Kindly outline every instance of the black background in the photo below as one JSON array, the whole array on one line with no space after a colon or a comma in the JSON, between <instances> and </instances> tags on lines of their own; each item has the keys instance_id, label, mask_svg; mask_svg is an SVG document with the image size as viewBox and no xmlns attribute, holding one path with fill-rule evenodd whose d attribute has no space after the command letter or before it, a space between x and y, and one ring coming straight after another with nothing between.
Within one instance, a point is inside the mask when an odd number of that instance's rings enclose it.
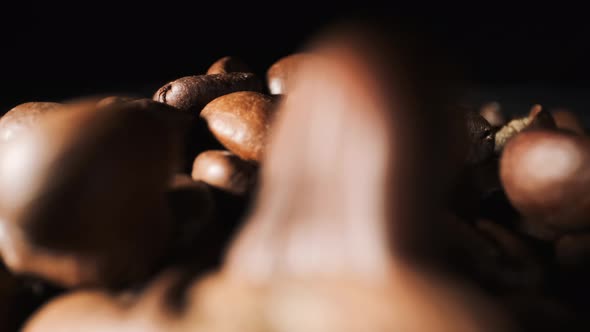
<instances>
[{"instance_id":1,"label":"black background","mask_svg":"<svg viewBox=\"0 0 590 332\"><path fill-rule=\"evenodd\" d=\"M276 2L256 6L249 2L238 5L228 3L183 5L171 2L154 4L142 3L135 5L102 2L92 3L85 2L77 5L22 3L22 8L2 11L2 59L0 66L0 107L3 112L24 101L57 101L82 95L121 93L149 96L165 82L183 76L203 73L212 62L224 55L239 55L261 73L276 59L296 50L315 32L330 23L346 17L379 15L408 28L421 30L438 43L463 69L463 73L470 82L476 100L498 99L512 112L527 112L529 104L540 103L550 106L568 106L586 116L590 110L590 64L590 24L583 16L585 10L573 8L546 8L534 11L529 8L518 13L511 9L496 9L485 3L476 9L420 6L376 5L331 5L315 3Z\"/></svg>"}]
</instances>

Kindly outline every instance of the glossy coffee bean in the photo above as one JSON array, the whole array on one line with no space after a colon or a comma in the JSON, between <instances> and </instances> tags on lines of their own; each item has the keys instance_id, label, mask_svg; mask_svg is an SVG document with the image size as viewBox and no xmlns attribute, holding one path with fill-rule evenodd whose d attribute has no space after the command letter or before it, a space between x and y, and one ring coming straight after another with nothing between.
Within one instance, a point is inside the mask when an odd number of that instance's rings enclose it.
<instances>
[{"instance_id":1,"label":"glossy coffee bean","mask_svg":"<svg viewBox=\"0 0 590 332\"><path fill-rule=\"evenodd\" d=\"M38 125L44 115L52 112L61 108L63 104L51 102L29 102L27 103L21 104L8 111L0 120L0 141L7 141L12 139Z\"/></svg>"},{"instance_id":2,"label":"glossy coffee bean","mask_svg":"<svg viewBox=\"0 0 590 332\"><path fill-rule=\"evenodd\" d=\"M492 127L501 127L506 124L507 120L505 115L502 110L501 105L497 102L491 102L485 104L480 108L479 113L481 116L485 118Z\"/></svg>"},{"instance_id":3,"label":"glossy coffee bean","mask_svg":"<svg viewBox=\"0 0 590 332\"><path fill-rule=\"evenodd\" d=\"M310 56L309 54L297 53L282 58L275 62L267 71L267 82L269 90L271 94L287 94L293 85L293 78L295 77L298 70L302 65Z\"/></svg>"},{"instance_id":4,"label":"glossy coffee bean","mask_svg":"<svg viewBox=\"0 0 590 332\"><path fill-rule=\"evenodd\" d=\"M541 105L534 105L531 109L528 116L523 117L512 120L497 131L495 137L495 149L497 153L501 153L508 141L521 132L534 129L555 129L556 127L555 122L550 113L543 109Z\"/></svg>"},{"instance_id":5,"label":"glossy coffee bean","mask_svg":"<svg viewBox=\"0 0 590 332\"><path fill-rule=\"evenodd\" d=\"M500 173L502 183L508 197L517 210L532 222L538 222L559 230L572 230L590 227L590 201L588 197L590 193L590 139L572 134L554 131L539 131L522 132L511 140L506 147L501 158Z\"/></svg>"},{"instance_id":6,"label":"glossy coffee bean","mask_svg":"<svg viewBox=\"0 0 590 332\"><path fill-rule=\"evenodd\" d=\"M111 105L111 104L122 103L130 101L137 99L137 98L128 97L124 96L109 96L99 100L97 103L97 107L103 107Z\"/></svg>"},{"instance_id":7,"label":"glossy coffee bean","mask_svg":"<svg viewBox=\"0 0 590 332\"><path fill-rule=\"evenodd\" d=\"M235 72L250 73L252 72L251 68L244 62L240 58L233 56L227 56L218 60L212 64L209 68L206 73L208 75L215 74L230 73Z\"/></svg>"},{"instance_id":8,"label":"glossy coffee bean","mask_svg":"<svg viewBox=\"0 0 590 332\"><path fill-rule=\"evenodd\" d=\"M255 174L255 165L244 161L229 151L215 150L210 151L206 151L198 155L194 162L192 172L192 178L198 181L202 181L212 186L231 193L240 195L249 191L254 184Z\"/></svg>"},{"instance_id":9,"label":"glossy coffee bean","mask_svg":"<svg viewBox=\"0 0 590 332\"><path fill-rule=\"evenodd\" d=\"M480 115L474 112L469 111L465 114L467 126L467 130L469 141L469 147L467 157L467 164L477 164L485 161L494 156L494 134L491 125Z\"/></svg>"},{"instance_id":10,"label":"glossy coffee bean","mask_svg":"<svg viewBox=\"0 0 590 332\"><path fill-rule=\"evenodd\" d=\"M563 109L557 110L551 112L552 115L556 123L557 128L566 130L570 131L579 135L586 135L583 125L581 121L576 114L570 111Z\"/></svg>"},{"instance_id":11,"label":"glossy coffee bean","mask_svg":"<svg viewBox=\"0 0 590 332\"><path fill-rule=\"evenodd\" d=\"M550 113L540 105L537 104L532 107L528 117L531 121L525 129L553 129L557 128L555 121Z\"/></svg>"},{"instance_id":12,"label":"glossy coffee bean","mask_svg":"<svg viewBox=\"0 0 590 332\"><path fill-rule=\"evenodd\" d=\"M221 143L229 150L244 160L255 161L260 161L264 153L271 120L273 116L276 104L276 98L256 92L247 92L236 92L219 97L211 102L202 110L201 115L207 122L210 130Z\"/></svg>"},{"instance_id":13,"label":"glossy coffee bean","mask_svg":"<svg viewBox=\"0 0 590 332\"><path fill-rule=\"evenodd\" d=\"M178 158L178 137L173 134L165 121L166 116L157 110L152 112L143 108L150 103L135 102L99 109L92 103L71 106L46 118L38 130L2 146L0 157L0 219L1 228L0 249L7 266L14 272L36 275L67 287L86 285L116 286L148 276L169 241L170 225L164 194Z\"/></svg>"},{"instance_id":14,"label":"glossy coffee bean","mask_svg":"<svg viewBox=\"0 0 590 332\"><path fill-rule=\"evenodd\" d=\"M157 91L152 99L175 107L193 114L198 115L202 108L217 97L234 92L241 91L254 91L261 92L263 88L261 83L255 75L250 73L227 73L220 74L193 76L189 76L181 78L166 84Z\"/></svg>"}]
</instances>

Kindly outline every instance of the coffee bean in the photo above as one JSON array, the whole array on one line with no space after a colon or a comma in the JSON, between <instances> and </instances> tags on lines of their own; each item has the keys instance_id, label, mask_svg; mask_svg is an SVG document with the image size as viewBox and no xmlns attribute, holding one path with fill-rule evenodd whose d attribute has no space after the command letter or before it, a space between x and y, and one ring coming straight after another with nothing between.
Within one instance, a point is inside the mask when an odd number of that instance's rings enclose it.
<instances>
[{"instance_id":1,"label":"coffee bean","mask_svg":"<svg viewBox=\"0 0 590 332\"><path fill-rule=\"evenodd\" d=\"M500 153L504 148L508 141L521 132L528 129L555 129L556 127L555 122L549 112L543 109L541 105L534 105L531 110L528 116L515 119L511 121L498 130L495 136L495 149L497 153Z\"/></svg>"},{"instance_id":2,"label":"coffee bean","mask_svg":"<svg viewBox=\"0 0 590 332\"><path fill-rule=\"evenodd\" d=\"M267 71L267 82L269 90L271 94L285 94L289 92L293 84L293 78L302 64L309 59L310 55L302 53L294 54L282 58L275 62Z\"/></svg>"},{"instance_id":3,"label":"coffee bean","mask_svg":"<svg viewBox=\"0 0 590 332\"><path fill-rule=\"evenodd\" d=\"M97 103L97 107L104 107L112 104L125 102L135 100L136 98L129 97L123 96L109 96L99 100Z\"/></svg>"},{"instance_id":4,"label":"coffee bean","mask_svg":"<svg viewBox=\"0 0 590 332\"><path fill-rule=\"evenodd\" d=\"M202 108L217 97L234 92L241 91L262 91L262 85L258 78L253 74L249 73L226 73L224 74L218 74L194 76L189 76L181 78L166 84L155 93L153 99L160 102L165 103L193 114L198 115Z\"/></svg>"},{"instance_id":5,"label":"coffee bean","mask_svg":"<svg viewBox=\"0 0 590 332\"><path fill-rule=\"evenodd\" d=\"M472 301L460 302L464 289L442 280L434 272L422 274L410 262L416 262L416 248L423 248L418 241L432 242L421 225L431 230L432 221L421 212L433 211L437 203L432 194L443 182L438 176L449 170L446 165L429 163L432 151L440 146L446 153L455 147L446 145L456 133L440 136L438 141L428 139L465 121L449 111L438 91L427 84L432 80L414 74L423 68L415 67L406 53L375 43L378 38L359 28L336 32L318 45L322 45L312 60L302 65L273 125L269 149L262 164L261 186L254 211L230 248L222 274L216 275L216 282L232 284L232 279L242 283L248 280L259 288L278 293L269 306L282 313L271 320L285 329L295 328L298 320L292 312L316 304L324 304L333 315L310 320L298 329L336 331L357 324L364 330L399 330L434 331L442 327L430 325L432 321L440 319L448 323L443 329L457 327L459 319L467 331L479 325L504 330L495 324L503 325L503 320L496 315L475 296L467 295ZM336 319L355 307L359 307L359 298L365 311L345 323ZM443 302L452 304L446 315L433 309ZM439 115L426 105L434 100L441 106ZM430 322L420 321L408 314L417 310ZM397 67L393 59L411 61ZM207 289L206 294L221 294L219 289ZM407 303L420 303L420 308L409 309ZM233 302L237 309L244 303ZM427 77L435 73L421 71ZM377 283L379 291L370 291Z\"/></svg>"},{"instance_id":6,"label":"coffee bean","mask_svg":"<svg viewBox=\"0 0 590 332\"><path fill-rule=\"evenodd\" d=\"M237 92L219 97L211 102L202 110L201 115L207 122L210 130L221 143L232 152L244 160L258 161L262 158L265 148L267 136L276 104L276 99L270 96L254 92Z\"/></svg>"},{"instance_id":7,"label":"coffee bean","mask_svg":"<svg viewBox=\"0 0 590 332\"><path fill-rule=\"evenodd\" d=\"M474 112L468 111L466 114L467 131L469 139L469 148L467 158L467 163L472 164L477 164L485 161L494 156L494 134L491 125L480 115Z\"/></svg>"},{"instance_id":8,"label":"coffee bean","mask_svg":"<svg viewBox=\"0 0 590 332\"><path fill-rule=\"evenodd\" d=\"M68 287L87 285L117 286L148 276L169 241L170 226L163 194L178 160L179 142L164 120L165 114L142 109L143 103L129 102L98 110L93 103L71 106L47 117L38 130L2 146L0 158L0 222L3 230L0 247L7 266L16 273L29 273Z\"/></svg>"},{"instance_id":9,"label":"coffee bean","mask_svg":"<svg viewBox=\"0 0 590 332\"><path fill-rule=\"evenodd\" d=\"M484 104L480 109L479 114L485 118L492 127L501 127L506 124L507 120L502 110L501 105L497 102L492 102Z\"/></svg>"},{"instance_id":10,"label":"coffee bean","mask_svg":"<svg viewBox=\"0 0 590 332\"><path fill-rule=\"evenodd\" d=\"M531 119L530 124L525 129L553 129L557 128L555 121L550 113L541 106L537 104L533 106L529 114L529 119Z\"/></svg>"},{"instance_id":11,"label":"coffee bean","mask_svg":"<svg viewBox=\"0 0 590 332\"><path fill-rule=\"evenodd\" d=\"M552 115L556 123L557 128L567 130L580 135L586 135L584 128L582 123L576 114L570 111L563 109L559 110L555 110L551 112Z\"/></svg>"},{"instance_id":12,"label":"coffee bean","mask_svg":"<svg viewBox=\"0 0 590 332\"><path fill-rule=\"evenodd\" d=\"M236 194L243 194L252 189L255 177L255 166L240 159L240 158L228 151L215 150L211 151L206 151L198 155L193 164L192 177L195 180L202 181L217 188Z\"/></svg>"},{"instance_id":13,"label":"coffee bean","mask_svg":"<svg viewBox=\"0 0 590 332\"><path fill-rule=\"evenodd\" d=\"M500 174L502 183L509 199L516 209L532 222L538 222L559 230L572 230L590 227L590 202L587 198L590 193L590 139L566 133L547 131L532 131L521 133L513 138L506 147L501 158Z\"/></svg>"},{"instance_id":14,"label":"coffee bean","mask_svg":"<svg viewBox=\"0 0 590 332\"><path fill-rule=\"evenodd\" d=\"M232 56L227 56L218 60L212 64L209 68L206 73L206 75L227 73L236 72L251 73L252 71L249 66L240 59L236 57Z\"/></svg>"},{"instance_id":15,"label":"coffee bean","mask_svg":"<svg viewBox=\"0 0 590 332\"><path fill-rule=\"evenodd\" d=\"M50 113L61 108L62 104L51 102L30 102L21 104L8 111L0 120L0 141L7 141L12 139L38 125L42 118L46 113Z\"/></svg>"},{"instance_id":16,"label":"coffee bean","mask_svg":"<svg viewBox=\"0 0 590 332\"><path fill-rule=\"evenodd\" d=\"M172 292L182 298L182 315L173 314L167 301L174 278L160 277L142 294L125 300L102 291L71 293L40 310L31 320L25 331L96 328L102 330L109 328L188 331L196 329L232 330L241 325L254 330L393 330L438 331L477 330L508 331L501 314L478 293L418 265L411 242L429 246L439 233L421 231L434 229L431 217L438 210L446 184L466 158L457 147L467 141L459 127L465 124L457 113L448 111L448 94L430 52L401 53L402 47L386 47L385 36L371 34L369 30L357 27L333 32L317 43L318 62L305 61L300 71L286 59L268 71L271 93L288 93L269 153L265 153L266 138L271 116L269 97L249 92L235 93L230 73L182 78L162 88L153 98L195 115L200 112L217 138L232 152L208 151L196 157L192 176L206 180L215 187L180 176L165 192L165 209L160 209L161 174L147 174L169 159L161 147L168 139L169 129L136 130L139 121L101 126L101 118L77 123L95 137L102 137L93 125L112 133L121 146L75 134L58 152L84 157L77 145L96 159L81 158L96 174L97 180L90 180L92 173L78 164L65 164L64 174L80 174L77 181L60 180L83 198L62 194L85 223L95 220L85 210L100 214L110 234L140 248L146 248L136 233L159 234L148 239L166 244L144 252L144 256L170 263L180 255L184 260L217 259L241 217L226 215L238 211L224 195L230 196L245 206L247 195L234 195L227 192L247 192L241 173L250 160L264 159L262 192L246 225L232 245L222 270L192 284L190 278ZM474 148L467 161L479 166L489 161L490 139L484 122L471 128ZM85 204L91 186L100 179L113 194L113 198L92 192L96 205ZM101 245L131 258L130 249L111 239ZM122 225L140 215L145 227L141 229L134 223L121 231L110 224L114 220ZM161 160L137 157L142 148L162 156ZM38 208L58 220L71 220L65 211L62 215ZM142 146L131 137L124 137L115 127L141 137ZM61 221L56 229L82 231ZM140 260L124 259L130 268L145 264ZM214 222L206 222L212 204L216 209ZM143 208L144 215L131 213L129 205ZM123 258L105 255L112 265ZM489 242L475 243L475 247L487 250ZM139 176L151 179L147 184L134 180ZM113 218L115 206L125 218ZM170 213L171 219L157 216L162 210ZM62 176L51 170L44 173L58 179ZM79 258L78 271L89 255ZM109 199L124 201L127 205L118 206ZM165 221L153 227L152 217ZM414 61L422 53L429 61ZM295 71L302 77L293 85ZM126 159L130 163L104 160ZM169 127L164 115L161 126ZM172 249L172 257L161 254ZM205 192L213 193L213 203ZM58 200L48 195L49 203ZM132 168L137 174L126 173Z\"/></svg>"}]
</instances>

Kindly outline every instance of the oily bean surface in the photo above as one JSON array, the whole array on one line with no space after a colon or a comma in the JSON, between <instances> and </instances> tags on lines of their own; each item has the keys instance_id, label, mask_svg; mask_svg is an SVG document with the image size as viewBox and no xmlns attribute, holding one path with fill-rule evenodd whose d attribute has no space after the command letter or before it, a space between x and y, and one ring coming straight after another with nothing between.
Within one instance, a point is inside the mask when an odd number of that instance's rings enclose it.
<instances>
[{"instance_id":1,"label":"oily bean surface","mask_svg":"<svg viewBox=\"0 0 590 332\"><path fill-rule=\"evenodd\" d=\"M265 149L267 137L275 107L275 98L260 93L243 91L222 96L212 101L202 110L201 115L207 122L210 130L221 143L229 150L244 160L257 161L261 160Z\"/></svg>"},{"instance_id":2,"label":"oily bean surface","mask_svg":"<svg viewBox=\"0 0 590 332\"><path fill-rule=\"evenodd\" d=\"M235 72L239 72L248 73L252 72L251 68L242 60L240 58L233 56L226 56L221 58L212 64L209 68L206 73L207 75L216 74L228 73Z\"/></svg>"},{"instance_id":3,"label":"oily bean surface","mask_svg":"<svg viewBox=\"0 0 590 332\"><path fill-rule=\"evenodd\" d=\"M62 104L51 102L28 102L19 105L7 112L0 120L0 141L7 141L36 126L44 115L61 108Z\"/></svg>"},{"instance_id":4,"label":"oily bean surface","mask_svg":"<svg viewBox=\"0 0 590 332\"><path fill-rule=\"evenodd\" d=\"M39 130L3 146L0 161L0 217L4 231L0 248L9 268L18 273L31 273L65 286L117 284L147 273L153 261L157 260L167 240L167 219L163 193L177 161L178 142L163 120L164 116L141 109L142 103L132 103L99 110L94 105L84 104L53 115L45 121Z\"/></svg>"},{"instance_id":5,"label":"oily bean surface","mask_svg":"<svg viewBox=\"0 0 590 332\"><path fill-rule=\"evenodd\" d=\"M228 151L216 150L206 151L198 155L193 164L192 177L195 180L202 181L210 185L234 194L243 194L250 190L253 184L255 175L255 169L253 165L240 159L240 158Z\"/></svg>"},{"instance_id":6,"label":"oily bean surface","mask_svg":"<svg viewBox=\"0 0 590 332\"><path fill-rule=\"evenodd\" d=\"M308 54L299 53L297 54L293 54L282 58L275 62L267 71L267 82L269 90L271 94L287 94L293 85L293 78L295 77L298 70L305 61L310 58Z\"/></svg>"},{"instance_id":7,"label":"oily bean surface","mask_svg":"<svg viewBox=\"0 0 590 332\"><path fill-rule=\"evenodd\" d=\"M240 91L262 91L262 85L258 78L253 74L249 73L226 73L219 74L192 76L183 77L169 83L160 88L155 94L153 99L160 102L168 104L184 111L190 112L196 115L201 111L203 107L216 98L229 93Z\"/></svg>"},{"instance_id":8,"label":"oily bean surface","mask_svg":"<svg viewBox=\"0 0 590 332\"><path fill-rule=\"evenodd\" d=\"M518 133L507 145L501 158L500 175L503 186L512 204L530 221L542 223L556 229L571 230L590 227L590 201L588 197L590 193L590 139L576 135L554 131L537 131Z\"/></svg>"}]
</instances>

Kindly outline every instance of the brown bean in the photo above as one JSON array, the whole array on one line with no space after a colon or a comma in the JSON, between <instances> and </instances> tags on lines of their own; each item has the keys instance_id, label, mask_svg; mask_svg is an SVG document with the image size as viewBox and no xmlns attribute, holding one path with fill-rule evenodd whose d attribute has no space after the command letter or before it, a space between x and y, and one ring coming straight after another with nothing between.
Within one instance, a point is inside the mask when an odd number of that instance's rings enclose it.
<instances>
[{"instance_id":1,"label":"brown bean","mask_svg":"<svg viewBox=\"0 0 590 332\"><path fill-rule=\"evenodd\" d=\"M193 76L184 77L168 83L159 89L155 94L153 99L160 102L165 103L193 114L198 115L202 108L217 97L234 92L241 91L262 91L262 85L258 78L253 74L249 73L227 73L225 74L220 74Z\"/></svg>"},{"instance_id":2,"label":"brown bean","mask_svg":"<svg viewBox=\"0 0 590 332\"><path fill-rule=\"evenodd\" d=\"M0 120L0 141L7 141L16 137L22 133L27 131L36 126L37 126L44 114L52 112L61 108L62 104L51 102L30 102L21 104L8 111Z\"/></svg>"},{"instance_id":3,"label":"brown bean","mask_svg":"<svg viewBox=\"0 0 590 332\"><path fill-rule=\"evenodd\" d=\"M193 164L192 177L195 180L202 181L212 186L231 193L240 195L249 191L252 187L254 183L255 173L255 166L244 161L229 151L215 150L210 151L206 151L198 155Z\"/></svg>"},{"instance_id":4,"label":"brown bean","mask_svg":"<svg viewBox=\"0 0 590 332\"><path fill-rule=\"evenodd\" d=\"M469 140L469 148L467 156L467 163L472 164L476 164L481 163L493 157L494 155L494 133L490 124L480 115L474 112L468 111L466 114L467 131Z\"/></svg>"},{"instance_id":5,"label":"brown bean","mask_svg":"<svg viewBox=\"0 0 590 332\"><path fill-rule=\"evenodd\" d=\"M174 315L162 309L162 302L171 283L158 278L147 290L145 294L128 308L105 294L74 294L51 304L37 313L25 331L86 327L101 330L107 325L133 329L188 331L199 329L214 331L242 329L249 331L377 331L510 331L509 325L480 295L433 273L426 273L400 249L400 241L407 239L416 240L412 229L422 222L423 213L437 206L430 192L440 190L439 175L445 167L422 162L431 160L430 150L446 147L448 136L442 135L448 128L437 120L448 120L446 111L437 116L428 106L443 104L445 93L429 85L438 77L422 66L392 66L398 60L415 58L401 56L377 42L379 38L355 26L320 39L319 60L305 65L299 73L301 78L283 105L280 119L264 164L262 188L253 212L230 249L222 270L196 282L186 292L184 314ZM71 320L59 320L66 313L74 313Z\"/></svg>"},{"instance_id":6,"label":"brown bean","mask_svg":"<svg viewBox=\"0 0 590 332\"><path fill-rule=\"evenodd\" d=\"M216 74L236 72L251 73L252 71L250 67L244 62L240 58L233 56L226 56L221 58L212 64L209 68L206 73L207 75Z\"/></svg>"},{"instance_id":7,"label":"brown bean","mask_svg":"<svg viewBox=\"0 0 590 332\"><path fill-rule=\"evenodd\" d=\"M275 99L270 96L254 92L235 92L218 98L209 103L202 111L201 115L207 122L210 130L221 143L232 152L244 160L258 161L262 158L264 151L272 117L276 106Z\"/></svg>"},{"instance_id":8,"label":"brown bean","mask_svg":"<svg viewBox=\"0 0 590 332\"><path fill-rule=\"evenodd\" d=\"M276 61L267 71L267 82L269 90L271 94L287 94L290 90L293 84L293 78L303 63L309 59L310 55L303 53L297 53L282 58Z\"/></svg>"},{"instance_id":9,"label":"brown bean","mask_svg":"<svg viewBox=\"0 0 590 332\"><path fill-rule=\"evenodd\" d=\"M136 99L136 98L124 96L109 96L101 99L97 102L97 107L103 107L111 105L111 104L120 103L131 101Z\"/></svg>"},{"instance_id":10,"label":"brown bean","mask_svg":"<svg viewBox=\"0 0 590 332\"><path fill-rule=\"evenodd\" d=\"M563 109L555 110L551 112L552 115L555 120L557 128L568 130L574 133L581 135L586 135L585 131L583 127L582 123L576 114L570 111Z\"/></svg>"},{"instance_id":11,"label":"brown bean","mask_svg":"<svg viewBox=\"0 0 590 332\"><path fill-rule=\"evenodd\" d=\"M504 148L508 141L523 131L533 129L555 129L556 127L555 122L549 112L543 109L541 105L534 105L531 109L528 116L515 119L511 121L498 130L495 136L495 149L497 153L500 153Z\"/></svg>"},{"instance_id":12,"label":"brown bean","mask_svg":"<svg viewBox=\"0 0 590 332\"><path fill-rule=\"evenodd\" d=\"M170 228L163 194L178 158L178 137L172 133L162 119L166 116L155 110L151 112L142 108L143 103L130 102L98 110L93 103L71 106L62 112L53 114L45 120L39 130L2 146L0 163L0 222L3 230L0 242L0 249L7 265L13 272L34 274L64 286L95 285L117 286L147 276L168 245Z\"/></svg>"},{"instance_id":13,"label":"brown bean","mask_svg":"<svg viewBox=\"0 0 590 332\"><path fill-rule=\"evenodd\" d=\"M498 102L491 102L485 104L480 108L479 113L481 116L485 118L492 127L501 127L506 124L507 120L506 117L502 111L501 106Z\"/></svg>"},{"instance_id":14,"label":"brown bean","mask_svg":"<svg viewBox=\"0 0 590 332\"><path fill-rule=\"evenodd\" d=\"M422 137L453 128L444 121L461 122L443 106L437 122L427 106L409 101L432 101L440 90L431 88L423 78L412 82L422 87L409 89L397 79L412 79L419 68L407 63L396 68L394 60L409 60L385 47L376 47L374 35L363 35L362 30L352 29L340 32L318 50L313 59L303 65L278 114L267 154L262 164L261 186L254 211L230 248L222 274L216 276L218 282L230 284L247 280L263 289L273 289L272 308L283 308L272 321L283 329L295 328L298 320L292 313L294 309L322 303L334 313L331 317L346 317L353 307L363 307L361 315L340 324L332 318L309 320L300 330L321 329L325 331L338 331L359 323L359 330L409 330L422 331L475 329L504 330L501 319L489 319L493 316L475 297L465 296L473 301L460 302L462 291L439 279L436 274L422 274L409 263L411 254L427 237L416 237L426 216L420 212L432 208L434 199L424 185L429 182L433 188L441 185L440 179L429 179L449 168L422 162L430 159L437 143L446 153L453 148L446 145L450 136L440 136L439 142ZM220 288L202 290L203 296L218 294L220 298L206 302L222 303ZM440 301L453 304L445 314L433 310ZM417 321L408 314L417 310L430 319ZM380 284L379 295L364 286ZM410 310L406 303L420 304ZM445 324L434 324L440 318ZM429 71L425 75L435 75Z\"/></svg>"},{"instance_id":15,"label":"brown bean","mask_svg":"<svg viewBox=\"0 0 590 332\"><path fill-rule=\"evenodd\" d=\"M508 197L517 210L525 216L528 220L545 224L559 230L571 230L590 227L590 200L587 199L590 194L590 139L566 133L547 131L533 131L521 133L513 138L506 147L501 158L500 172L501 180Z\"/></svg>"}]
</instances>

